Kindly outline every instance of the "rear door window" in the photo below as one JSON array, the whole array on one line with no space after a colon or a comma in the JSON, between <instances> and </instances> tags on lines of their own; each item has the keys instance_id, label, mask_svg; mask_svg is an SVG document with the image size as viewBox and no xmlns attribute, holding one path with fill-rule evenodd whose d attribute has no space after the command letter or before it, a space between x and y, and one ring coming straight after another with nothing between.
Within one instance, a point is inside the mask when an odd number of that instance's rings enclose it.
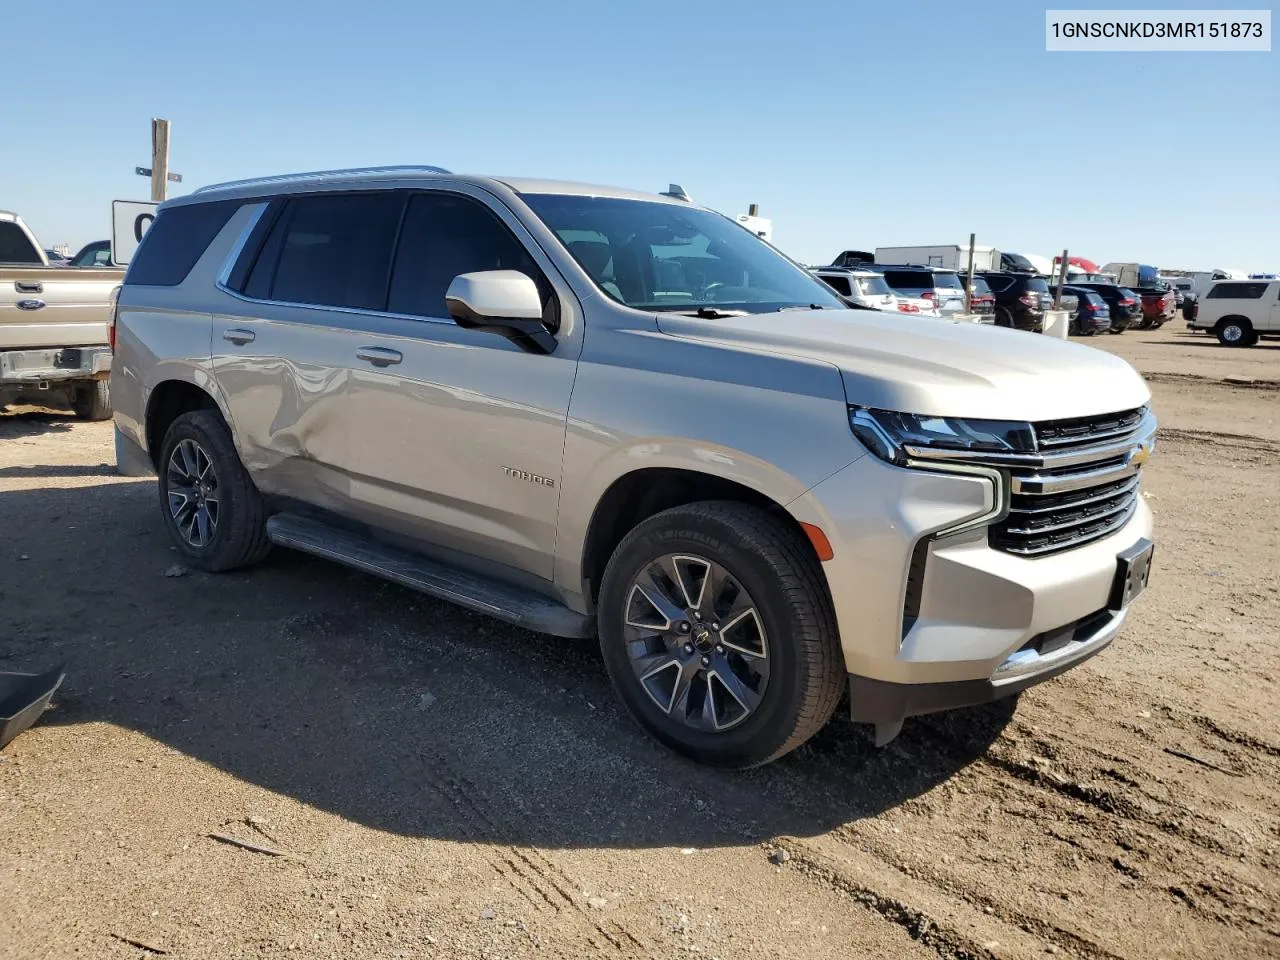
<instances>
[{"instance_id":1,"label":"rear door window","mask_svg":"<svg viewBox=\"0 0 1280 960\"><path fill-rule=\"evenodd\" d=\"M545 306L551 298L551 287L527 250L496 215L480 202L461 195L445 193L418 193L410 199L391 277L388 310L395 313L446 319L450 316L445 303L446 290L459 274L492 270L515 270L526 274L537 283Z\"/></svg>"},{"instance_id":2,"label":"rear door window","mask_svg":"<svg viewBox=\"0 0 1280 960\"><path fill-rule=\"evenodd\" d=\"M390 191L351 194L319 194L292 198L262 249L245 289L246 294L283 302L373 310L385 310L391 259L406 195Z\"/></svg>"},{"instance_id":3,"label":"rear door window","mask_svg":"<svg viewBox=\"0 0 1280 960\"><path fill-rule=\"evenodd\" d=\"M1002 292L1008 290L1013 282L1013 278L1006 276L998 276L988 275L987 280L989 285L993 291L998 291Z\"/></svg>"},{"instance_id":4,"label":"rear door window","mask_svg":"<svg viewBox=\"0 0 1280 960\"><path fill-rule=\"evenodd\" d=\"M131 285L175 286L182 283L210 244L242 203L237 200L179 206L161 211L144 235L141 243L133 256L124 283Z\"/></svg>"}]
</instances>

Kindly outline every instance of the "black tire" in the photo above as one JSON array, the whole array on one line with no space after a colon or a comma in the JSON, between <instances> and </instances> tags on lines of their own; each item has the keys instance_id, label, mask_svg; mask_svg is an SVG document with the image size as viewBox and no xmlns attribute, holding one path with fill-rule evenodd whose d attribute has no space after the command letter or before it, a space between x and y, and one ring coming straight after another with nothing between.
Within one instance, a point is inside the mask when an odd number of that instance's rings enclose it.
<instances>
[{"instance_id":1,"label":"black tire","mask_svg":"<svg viewBox=\"0 0 1280 960\"><path fill-rule=\"evenodd\" d=\"M164 439L158 464L160 504L163 516L171 537L185 560L197 568L213 572L231 570L258 562L269 552L270 544L266 534L266 509L262 498L240 461L225 423L216 411L198 410L179 415L171 424ZM171 493L180 498L178 478L171 468L175 452L184 441L192 441L208 460L216 487L217 517L206 542L198 545L183 529L171 506Z\"/></svg>"},{"instance_id":2,"label":"black tire","mask_svg":"<svg viewBox=\"0 0 1280 960\"><path fill-rule=\"evenodd\" d=\"M1011 312L1006 308L999 306L995 312L995 325L1011 329L1015 327Z\"/></svg>"},{"instance_id":3,"label":"black tire","mask_svg":"<svg viewBox=\"0 0 1280 960\"><path fill-rule=\"evenodd\" d=\"M617 694L634 718L661 743L699 762L727 768L745 768L767 763L800 746L828 722L844 690L846 673L833 610L818 561L802 537L780 519L758 507L734 502L709 501L668 509L642 522L623 539L608 563L599 598L599 636L604 660ZM671 554L690 554L719 564L752 600L768 643L769 676L757 706L738 725L714 732L695 729L657 704L638 679L623 635L633 583L657 558Z\"/></svg>"},{"instance_id":4,"label":"black tire","mask_svg":"<svg viewBox=\"0 0 1280 960\"><path fill-rule=\"evenodd\" d=\"M109 381L104 378L75 386L72 397L72 408L78 418L91 421L103 421L111 418L112 414Z\"/></svg>"},{"instance_id":5,"label":"black tire","mask_svg":"<svg viewBox=\"0 0 1280 960\"><path fill-rule=\"evenodd\" d=\"M1229 317L1219 321L1214 330L1215 335L1222 345L1232 347L1244 347L1253 346L1257 341L1257 336L1251 324L1247 319L1238 317Z\"/></svg>"}]
</instances>

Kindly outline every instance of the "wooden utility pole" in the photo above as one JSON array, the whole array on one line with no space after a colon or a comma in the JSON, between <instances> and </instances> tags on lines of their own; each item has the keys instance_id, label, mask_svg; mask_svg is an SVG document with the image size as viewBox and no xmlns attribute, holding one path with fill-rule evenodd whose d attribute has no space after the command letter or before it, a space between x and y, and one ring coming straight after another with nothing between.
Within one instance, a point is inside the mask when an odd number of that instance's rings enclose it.
<instances>
[{"instance_id":1,"label":"wooden utility pole","mask_svg":"<svg viewBox=\"0 0 1280 960\"><path fill-rule=\"evenodd\" d=\"M967 280L965 286L965 314L972 314L972 284L974 272L975 243L976 235L971 232L969 240L968 261Z\"/></svg>"},{"instance_id":2,"label":"wooden utility pole","mask_svg":"<svg viewBox=\"0 0 1280 960\"><path fill-rule=\"evenodd\" d=\"M162 202L166 199L168 175L170 124L167 119L152 118L151 201Z\"/></svg>"},{"instance_id":3,"label":"wooden utility pole","mask_svg":"<svg viewBox=\"0 0 1280 960\"><path fill-rule=\"evenodd\" d=\"M1064 249L1062 253L1058 276L1056 292L1054 302L1054 310L1060 309L1061 300L1067 271L1068 261L1068 250Z\"/></svg>"}]
</instances>

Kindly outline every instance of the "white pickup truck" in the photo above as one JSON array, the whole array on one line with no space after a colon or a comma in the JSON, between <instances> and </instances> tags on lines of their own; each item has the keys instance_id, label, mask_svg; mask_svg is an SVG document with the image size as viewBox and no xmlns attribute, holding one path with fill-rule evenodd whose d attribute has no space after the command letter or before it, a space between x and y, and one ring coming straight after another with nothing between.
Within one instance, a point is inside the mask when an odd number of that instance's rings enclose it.
<instances>
[{"instance_id":1,"label":"white pickup truck","mask_svg":"<svg viewBox=\"0 0 1280 960\"><path fill-rule=\"evenodd\" d=\"M51 267L40 244L18 215L0 210L0 409L17 402L32 402L44 405L68 404L83 419L104 420L112 416L108 382L112 352L109 343L109 323L113 299L123 280L122 268Z\"/></svg>"}]
</instances>

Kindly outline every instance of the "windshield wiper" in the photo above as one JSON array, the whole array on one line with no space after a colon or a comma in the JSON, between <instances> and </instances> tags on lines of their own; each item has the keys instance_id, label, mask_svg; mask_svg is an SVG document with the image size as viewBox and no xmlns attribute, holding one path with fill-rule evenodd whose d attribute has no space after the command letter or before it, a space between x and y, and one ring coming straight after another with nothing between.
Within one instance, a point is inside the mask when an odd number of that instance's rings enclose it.
<instances>
[{"instance_id":1,"label":"windshield wiper","mask_svg":"<svg viewBox=\"0 0 1280 960\"><path fill-rule=\"evenodd\" d=\"M748 315L748 311L736 309L724 309L705 305L693 310L670 311L680 315L691 316L706 319L715 319L744 316Z\"/></svg>"},{"instance_id":2,"label":"windshield wiper","mask_svg":"<svg viewBox=\"0 0 1280 960\"><path fill-rule=\"evenodd\" d=\"M801 304L786 305L778 308L777 312L805 310L819 310L828 309L823 305L812 303L807 305Z\"/></svg>"}]
</instances>

